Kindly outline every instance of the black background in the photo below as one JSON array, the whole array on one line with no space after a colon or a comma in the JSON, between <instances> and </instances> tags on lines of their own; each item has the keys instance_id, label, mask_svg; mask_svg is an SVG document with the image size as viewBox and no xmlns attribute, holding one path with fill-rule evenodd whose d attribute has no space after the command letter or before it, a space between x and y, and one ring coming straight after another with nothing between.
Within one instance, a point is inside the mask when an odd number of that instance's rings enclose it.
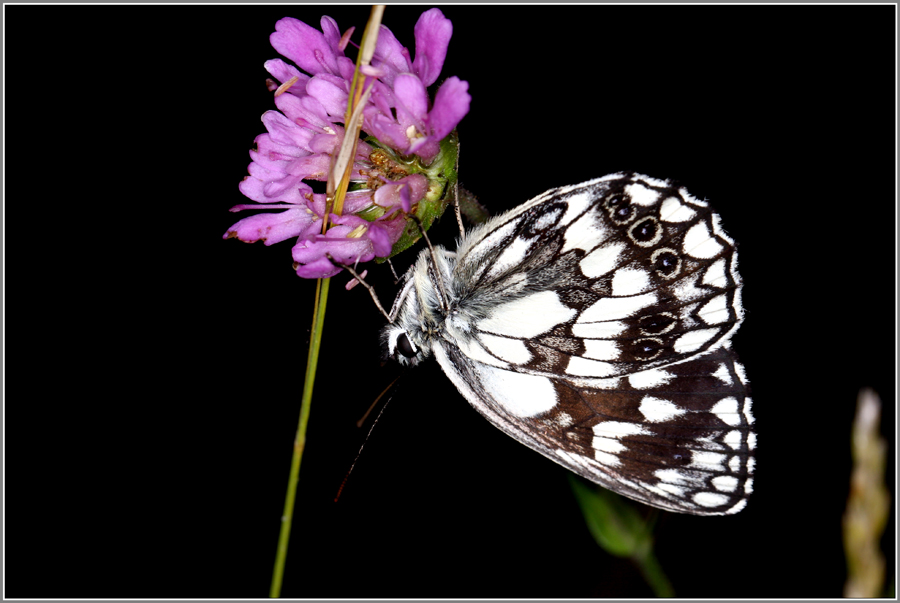
<instances>
[{"instance_id":1,"label":"black background","mask_svg":"<svg viewBox=\"0 0 900 603\"><path fill-rule=\"evenodd\" d=\"M289 15L316 25L322 13L361 33L369 7L232 6L38 7L5 7L6 89L6 595L12 597L266 597L268 590L301 395L315 285L291 273L290 241L269 247L220 239L237 217L226 210L245 200L238 190L263 111L274 109L262 63L277 56L267 41L277 19ZM656 531L656 552L678 595L686 597L838 597L846 580L840 524L850 481L850 425L859 388L872 385L885 400L884 431L895 453L895 219L894 10L886 6L490 6L446 7L455 30L441 78L456 75L470 84L471 111L461 124L461 181L496 213L550 189L625 169L680 181L694 195L712 202L739 248L747 320L733 342L751 379L759 437L755 494L737 517L703 518L662 513ZM336 505L331 501L366 434L353 424L400 369L382 362L377 335L384 322L361 287L346 293L341 275L332 285L283 594L290 597L636 597L653 595L631 563L603 553L586 531L562 469L505 436L473 411L432 361L403 377ZM383 21L413 53L412 26L425 7L388 7ZM396 292L385 267L369 270L384 303ZM452 247L456 227L449 215L431 237ZM882 545L894 566L893 518ZM404 270L415 253L396 262Z\"/></svg>"}]
</instances>

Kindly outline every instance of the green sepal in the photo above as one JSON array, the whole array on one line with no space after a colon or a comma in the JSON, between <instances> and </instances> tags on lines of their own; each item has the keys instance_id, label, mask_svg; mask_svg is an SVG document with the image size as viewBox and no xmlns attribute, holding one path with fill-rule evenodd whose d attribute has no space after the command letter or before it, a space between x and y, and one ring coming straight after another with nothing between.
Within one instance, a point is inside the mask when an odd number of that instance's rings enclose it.
<instances>
[{"instance_id":1,"label":"green sepal","mask_svg":"<svg viewBox=\"0 0 900 603\"><path fill-rule=\"evenodd\" d=\"M430 165L424 167L417 156L406 158L397 155L391 150L380 147L391 156L392 160L403 165L409 174L421 173L427 177L430 186L424 197L415 205L413 213L420 221L425 231L442 215L451 201L454 189L458 179L457 163L459 143L456 130L440 142L440 151ZM381 263L412 246L421 238L421 231L416 223L409 219L405 230L394 245L389 258L376 258L376 263ZM401 215L396 219L407 219Z\"/></svg>"},{"instance_id":2,"label":"green sepal","mask_svg":"<svg viewBox=\"0 0 900 603\"><path fill-rule=\"evenodd\" d=\"M373 204L356 213L355 215L369 222L373 222L381 217L385 214L386 210L379 206Z\"/></svg>"}]
</instances>

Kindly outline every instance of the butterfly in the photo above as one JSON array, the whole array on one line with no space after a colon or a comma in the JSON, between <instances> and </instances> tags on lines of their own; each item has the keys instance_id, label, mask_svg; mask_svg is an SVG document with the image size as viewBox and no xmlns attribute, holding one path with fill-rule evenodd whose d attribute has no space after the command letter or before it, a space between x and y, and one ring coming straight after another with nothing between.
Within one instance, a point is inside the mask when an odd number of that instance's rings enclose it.
<instances>
[{"instance_id":1,"label":"butterfly","mask_svg":"<svg viewBox=\"0 0 900 603\"><path fill-rule=\"evenodd\" d=\"M415 365L432 355L468 402L501 431L586 479L645 504L672 511L700 515L734 514L744 508L753 486L755 438L747 378L729 343L743 317L735 246L708 205L672 183L633 173L617 173L576 185L553 189L465 233L454 252L439 246L423 250L403 278L382 336L388 354L405 365Z\"/></svg>"}]
</instances>

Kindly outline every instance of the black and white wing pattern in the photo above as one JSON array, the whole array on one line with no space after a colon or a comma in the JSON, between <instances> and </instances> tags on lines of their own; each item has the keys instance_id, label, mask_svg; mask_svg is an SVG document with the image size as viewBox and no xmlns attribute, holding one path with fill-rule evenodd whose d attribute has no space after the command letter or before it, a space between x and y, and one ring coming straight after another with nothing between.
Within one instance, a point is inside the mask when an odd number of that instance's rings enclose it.
<instances>
[{"instance_id":1,"label":"black and white wing pattern","mask_svg":"<svg viewBox=\"0 0 900 603\"><path fill-rule=\"evenodd\" d=\"M406 275L384 334L390 355L414 363L433 353L444 371L470 403L500 430L576 473L621 494L659 508L701 515L738 513L752 490L755 438L747 378L730 347L730 339L742 320L736 250L709 206L671 183L633 174L615 174L578 185L554 189L469 232L454 253L438 247L433 257L426 249Z\"/></svg>"}]
</instances>

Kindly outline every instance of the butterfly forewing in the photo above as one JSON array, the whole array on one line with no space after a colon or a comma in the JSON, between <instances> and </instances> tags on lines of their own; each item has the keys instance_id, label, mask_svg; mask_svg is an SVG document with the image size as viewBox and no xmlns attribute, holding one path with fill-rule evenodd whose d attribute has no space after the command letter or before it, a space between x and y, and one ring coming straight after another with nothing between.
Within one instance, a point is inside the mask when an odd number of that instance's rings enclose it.
<instances>
[{"instance_id":1,"label":"butterfly forewing","mask_svg":"<svg viewBox=\"0 0 900 603\"><path fill-rule=\"evenodd\" d=\"M471 308L483 309L474 324L480 334L478 343L499 360L510 350L526 345L531 357L526 363L514 363L523 370L551 375L562 373L580 377L611 377L677 362L719 346L740 322L739 283L733 244L719 228L717 217L707 206L675 188L643 177L616 178L556 190L480 229L460 247L453 277Z\"/></svg>"},{"instance_id":2,"label":"butterfly forewing","mask_svg":"<svg viewBox=\"0 0 900 603\"><path fill-rule=\"evenodd\" d=\"M472 405L504 432L575 472L620 493L661 508L701 515L739 512L752 488L754 435L746 379L730 348L730 337L743 318L735 249L708 205L667 182L630 174L617 174L575 186L554 189L472 231L454 254L438 253L440 269L423 274L430 261L423 255L414 269L419 285L406 287L395 305L398 322L424 351L433 351L444 370ZM432 282L441 273L451 300L449 313L436 312ZM417 330L425 315L431 317L427 328Z\"/></svg>"}]
</instances>

